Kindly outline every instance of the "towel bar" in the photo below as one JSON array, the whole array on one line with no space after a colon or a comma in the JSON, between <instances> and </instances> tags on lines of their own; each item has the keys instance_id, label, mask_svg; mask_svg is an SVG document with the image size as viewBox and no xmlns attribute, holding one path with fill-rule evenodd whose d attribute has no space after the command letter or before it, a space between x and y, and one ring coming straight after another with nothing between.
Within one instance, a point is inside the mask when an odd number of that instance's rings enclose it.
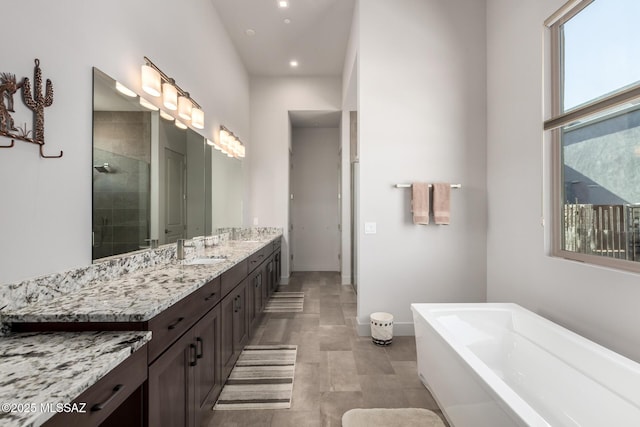
<instances>
[{"instance_id":1,"label":"towel bar","mask_svg":"<svg viewBox=\"0 0 640 427\"><path fill-rule=\"evenodd\" d=\"M412 184L396 184L395 187L398 188L411 188L412 186ZM453 188L458 189L462 187L461 184L450 184L451 188ZM429 184L429 187L432 187L432 184Z\"/></svg>"}]
</instances>

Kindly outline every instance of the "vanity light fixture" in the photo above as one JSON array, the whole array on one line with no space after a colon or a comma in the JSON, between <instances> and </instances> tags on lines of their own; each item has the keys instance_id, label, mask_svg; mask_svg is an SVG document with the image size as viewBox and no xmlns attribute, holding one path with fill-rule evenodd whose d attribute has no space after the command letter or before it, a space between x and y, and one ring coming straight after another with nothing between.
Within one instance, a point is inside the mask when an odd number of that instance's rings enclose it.
<instances>
[{"instance_id":1,"label":"vanity light fixture","mask_svg":"<svg viewBox=\"0 0 640 427\"><path fill-rule=\"evenodd\" d=\"M219 140L218 144L213 143L215 148L219 150L228 155L228 157L243 158L245 157L246 151L245 147L242 143L229 129L222 125L221 124L219 132Z\"/></svg>"},{"instance_id":2,"label":"vanity light fixture","mask_svg":"<svg viewBox=\"0 0 640 427\"><path fill-rule=\"evenodd\" d=\"M116 89L121 93L129 97L137 97L137 94L133 91L125 86L119 82L116 81Z\"/></svg>"},{"instance_id":3,"label":"vanity light fixture","mask_svg":"<svg viewBox=\"0 0 640 427\"><path fill-rule=\"evenodd\" d=\"M160 117L164 119L169 121L173 121L174 119L175 118L168 113L163 110L160 110Z\"/></svg>"},{"instance_id":4,"label":"vanity light fixture","mask_svg":"<svg viewBox=\"0 0 640 427\"><path fill-rule=\"evenodd\" d=\"M179 120L176 119L175 122L175 126L181 129L187 129L187 126Z\"/></svg>"},{"instance_id":5,"label":"vanity light fixture","mask_svg":"<svg viewBox=\"0 0 640 427\"><path fill-rule=\"evenodd\" d=\"M204 112L199 108L194 108L192 109L191 118L191 123L193 127L199 129L203 129L204 127Z\"/></svg>"},{"instance_id":6,"label":"vanity light fixture","mask_svg":"<svg viewBox=\"0 0 640 427\"><path fill-rule=\"evenodd\" d=\"M177 109L177 90L175 86L171 82L166 82L162 84L162 89L163 105L168 109L173 111Z\"/></svg>"},{"instance_id":7,"label":"vanity light fixture","mask_svg":"<svg viewBox=\"0 0 640 427\"><path fill-rule=\"evenodd\" d=\"M178 115L183 119L187 121L191 120L191 116L193 105L189 98L187 92L186 97L182 95L178 97Z\"/></svg>"},{"instance_id":8,"label":"vanity light fixture","mask_svg":"<svg viewBox=\"0 0 640 427\"><path fill-rule=\"evenodd\" d=\"M150 110L154 111L158 111L160 109L147 100L141 97L140 96L139 101L140 105Z\"/></svg>"},{"instance_id":9,"label":"vanity light fixture","mask_svg":"<svg viewBox=\"0 0 640 427\"><path fill-rule=\"evenodd\" d=\"M287 8L289 6L288 1L284 0L279 0L278 3L279 8Z\"/></svg>"},{"instance_id":10,"label":"vanity light fixture","mask_svg":"<svg viewBox=\"0 0 640 427\"><path fill-rule=\"evenodd\" d=\"M146 64L142 66L141 71L142 89L147 93L152 96L157 97L161 95L162 91L161 85L162 83L160 73L150 65Z\"/></svg>"},{"instance_id":11,"label":"vanity light fixture","mask_svg":"<svg viewBox=\"0 0 640 427\"><path fill-rule=\"evenodd\" d=\"M177 85L174 79L169 77L150 60L145 55L144 59L145 63L141 68L142 76L142 87L144 91L154 96L162 96L162 102L165 108L171 111L177 111L179 117L185 121L191 121L191 125L195 128L200 129L204 129L204 112L199 104L185 91ZM161 116L169 121L174 118L167 114L163 116L161 111ZM180 124L186 126L185 122Z\"/></svg>"}]
</instances>

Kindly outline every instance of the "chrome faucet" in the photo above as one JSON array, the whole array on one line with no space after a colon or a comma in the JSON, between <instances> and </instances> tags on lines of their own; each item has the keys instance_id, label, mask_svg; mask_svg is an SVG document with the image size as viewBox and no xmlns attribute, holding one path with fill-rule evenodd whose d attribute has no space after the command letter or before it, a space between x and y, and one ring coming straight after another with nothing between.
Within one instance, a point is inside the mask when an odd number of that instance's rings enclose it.
<instances>
[{"instance_id":1,"label":"chrome faucet","mask_svg":"<svg viewBox=\"0 0 640 427\"><path fill-rule=\"evenodd\" d=\"M185 258L185 253L184 248L187 247L195 247L195 243L188 244L186 243L186 239L178 239L176 243L177 243L177 245L176 256L178 260L184 260Z\"/></svg>"}]
</instances>

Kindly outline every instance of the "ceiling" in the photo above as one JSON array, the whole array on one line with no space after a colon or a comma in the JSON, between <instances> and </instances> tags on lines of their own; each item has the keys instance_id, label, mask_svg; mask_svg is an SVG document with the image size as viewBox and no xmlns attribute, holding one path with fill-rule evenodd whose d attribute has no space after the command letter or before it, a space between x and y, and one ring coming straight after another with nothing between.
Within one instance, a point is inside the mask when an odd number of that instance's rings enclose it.
<instances>
[{"instance_id":1,"label":"ceiling","mask_svg":"<svg viewBox=\"0 0 640 427\"><path fill-rule=\"evenodd\" d=\"M218 12L234 45L251 76L308 76L329 75L338 76L342 74L347 45L349 37L355 0L289 0L288 8L278 8L278 0L211 0ZM293 69L289 64L291 60L298 60L299 66ZM253 30L254 36L247 35L247 30ZM284 19L289 19L291 23L285 23Z\"/></svg>"},{"instance_id":2,"label":"ceiling","mask_svg":"<svg viewBox=\"0 0 640 427\"><path fill-rule=\"evenodd\" d=\"M289 114L292 128L334 128L340 126L341 112L339 111L290 111Z\"/></svg>"}]
</instances>

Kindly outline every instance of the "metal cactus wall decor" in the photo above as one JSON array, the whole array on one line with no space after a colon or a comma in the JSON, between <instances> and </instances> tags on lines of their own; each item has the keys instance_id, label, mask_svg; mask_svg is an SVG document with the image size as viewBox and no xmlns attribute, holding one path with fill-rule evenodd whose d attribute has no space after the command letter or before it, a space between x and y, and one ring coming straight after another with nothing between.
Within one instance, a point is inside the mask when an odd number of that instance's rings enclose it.
<instances>
[{"instance_id":1,"label":"metal cactus wall decor","mask_svg":"<svg viewBox=\"0 0 640 427\"><path fill-rule=\"evenodd\" d=\"M0 145L0 148L10 148L14 146L16 140L27 142L39 145L40 155L44 158L60 158L64 154L61 150L59 155L44 155L43 148L45 143L44 136L44 108L51 106L53 102L53 86L51 80L47 78L44 93L42 86L42 72L40 68L40 61L36 57L35 61L34 84L34 90L32 94L29 78L24 78L22 82L18 83L14 74L6 73L0 73L0 135L11 139L10 145ZM14 113L14 94L21 88L25 105L33 112L35 126L33 132L27 129L26 123L21 127L16 127L11 113Z\"/></svg>"}]
</instances>

